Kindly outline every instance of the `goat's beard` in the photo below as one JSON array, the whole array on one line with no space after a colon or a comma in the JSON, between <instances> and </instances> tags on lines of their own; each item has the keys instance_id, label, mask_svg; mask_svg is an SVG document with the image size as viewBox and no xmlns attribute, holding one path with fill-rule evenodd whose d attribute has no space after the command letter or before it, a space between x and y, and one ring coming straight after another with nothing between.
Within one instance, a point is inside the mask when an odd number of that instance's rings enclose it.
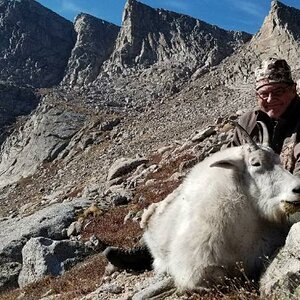
<instances>
[{"instance_id":1,"label":"goat's beard","mask_svg":"<svg viewBox=\"0 0 300 300\"><path fill-rule=\"evenodd\" d=\"M259 201L258 202L258 211L261 217L269 222L277 224L282 224L286 223L289 214L288 210L288 206L286 205L287 201L283 200L275 199L270 199L264 200L266 199ZM290 211L293 209L289 207Z\"/></svg>"}]
</instances>

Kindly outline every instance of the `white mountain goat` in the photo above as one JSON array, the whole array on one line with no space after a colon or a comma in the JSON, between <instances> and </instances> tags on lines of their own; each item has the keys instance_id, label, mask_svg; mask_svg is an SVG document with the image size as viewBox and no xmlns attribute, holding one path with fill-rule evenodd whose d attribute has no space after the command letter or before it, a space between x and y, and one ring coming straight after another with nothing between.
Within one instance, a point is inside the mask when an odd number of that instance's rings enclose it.
<instances>
[{"instance_id":1,"label":"white mountain goat","mask_svg":"<svg viewBox=\"0 0 300 300\"><path fill-rule=\"evenodd\" d=\"M283 244L288 230L287 218L289 214L300 209L300 179L292 175L281 166L279 156L270 148L265 145L258 145L248 136L247 144L218 152L196 165L186 178L181 187L160 203L153 204L144 212L141 223L141 227L145 228L144 239L154 259L153 265L156 272L169 274L173 279L176 286L179 290L196 290L223 283L225 278L240 275L239 262L243 267L243 273L252 278L256 278L263 267L265 257L270 255ZM262 124L264 136L266 136L266 128Z\"/></svg>"}]
</instances>

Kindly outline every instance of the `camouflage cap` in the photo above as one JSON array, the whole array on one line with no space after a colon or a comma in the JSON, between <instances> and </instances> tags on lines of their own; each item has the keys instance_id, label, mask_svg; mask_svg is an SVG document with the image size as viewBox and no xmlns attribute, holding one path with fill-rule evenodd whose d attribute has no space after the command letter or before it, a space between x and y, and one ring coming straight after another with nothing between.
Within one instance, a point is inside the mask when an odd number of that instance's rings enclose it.
<instances>
[{"instance_id":1,"label":"camouflage cap","mask_svg":"<svg viewBox=\"0 0 300 300\"><path fill-rule=\"evenodd\" d=\"M264 60L261 64L255 71L256 90L262 87L262 86L274 83L284 83L293 84L294 82L291 75L291 70L289 66L285 60L283 59L271 58L267 58L269 59Z\"/></svg>"}]
</instances>

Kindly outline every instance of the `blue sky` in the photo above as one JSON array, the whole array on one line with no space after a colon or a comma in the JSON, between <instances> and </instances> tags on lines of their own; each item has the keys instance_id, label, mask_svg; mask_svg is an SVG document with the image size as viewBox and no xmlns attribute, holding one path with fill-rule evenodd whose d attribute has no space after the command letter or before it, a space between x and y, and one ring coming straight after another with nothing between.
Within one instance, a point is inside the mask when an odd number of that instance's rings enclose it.
<instances>
[{"instance_id":1,"label":"blue sky","mask_svg":"<svg viewBox=\"0 0 300 300\"><path fill-rule=\"evenodd\" d=\"M141 2L155 8L160 8L185 14L229 30L242 30L251 33L256 33L259 29L265 17L269 12L271 0L141 0ZM88 13L99 18L113 23L119 25L121 24L122 13L126 0L36 0L43 5L69 20L73 21L75 16L81 12ZM300 9L300 0L282 0L281 2L287 5Z\"/></svg>"}]
</instances>

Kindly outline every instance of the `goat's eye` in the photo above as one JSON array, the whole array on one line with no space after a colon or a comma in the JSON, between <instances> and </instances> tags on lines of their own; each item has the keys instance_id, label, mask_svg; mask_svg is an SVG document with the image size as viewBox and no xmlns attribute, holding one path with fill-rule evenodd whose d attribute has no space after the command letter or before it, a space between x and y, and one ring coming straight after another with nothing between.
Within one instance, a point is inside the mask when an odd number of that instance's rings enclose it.
<instances>
[{"instance_id":1,"label":"goat's eye","mask_svg":"<svg viewBox=\"0 0 300 300\"><path fill-rule=\"evenodd\" d=\"M261 162L257 159L256 158L252 158L251 160L250 158L250 162L251 166L257 167L261 166Z\"/></svg>"}]
</instances>

